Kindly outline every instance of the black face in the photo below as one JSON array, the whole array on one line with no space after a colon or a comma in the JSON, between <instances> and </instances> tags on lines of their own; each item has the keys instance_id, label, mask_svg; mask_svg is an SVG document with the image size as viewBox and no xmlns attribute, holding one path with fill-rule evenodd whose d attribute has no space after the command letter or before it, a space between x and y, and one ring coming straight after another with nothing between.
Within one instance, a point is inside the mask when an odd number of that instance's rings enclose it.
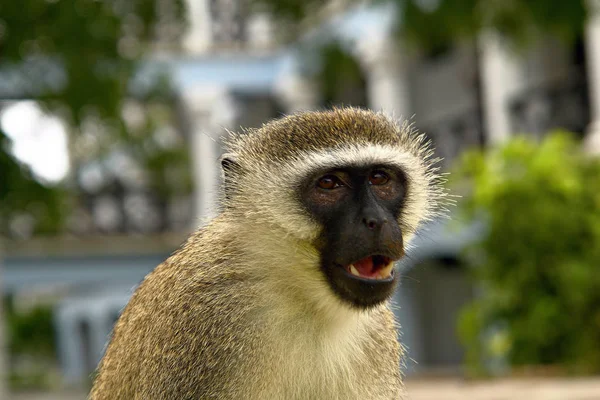
<instances>
[{"instance_id":1,"label":"black face","mask_svg":"<svg viewBox=\"0 0 600 400\"><path fill-rule=\"evenodd\" d=\"M404 255L402 232L397 220L403 206L406 192L406 179L402 171L384 166L352 167L327 171L316 174L306 181L300 192L302 202L314 218L319 221L324 228L317 244L321 255L321 268L333 290L339 297L355 306L365 308L378 304L390 297L397 281L392 264Z\"/></svg>"}]
</instances>

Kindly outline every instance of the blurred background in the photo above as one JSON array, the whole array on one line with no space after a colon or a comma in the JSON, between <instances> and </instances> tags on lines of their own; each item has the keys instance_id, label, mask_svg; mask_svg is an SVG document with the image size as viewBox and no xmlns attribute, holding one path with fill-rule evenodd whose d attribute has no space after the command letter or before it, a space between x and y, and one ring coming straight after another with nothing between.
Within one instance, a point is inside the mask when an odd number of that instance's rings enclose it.
<instances>
[{"instance_id":1,"label":"blurred background","mask_svg":"<svg viewBox=\"0 0 600 400\"><path fill-rule=\"evenodd\" d=\"M600 399L600 328L600 2L593 0L388 0L368 1L334 0L23 0L0 2L0 292L2 296L0 326L0 399L84 399L113 325L137 284L194 230L213 215L219 181L218 160L227 131L256 126L286 113L344 105L369 108L409 119L434 142L443 172L452 172L448 184L459 197L449 220L433 221L416 236L415 247L402 262L402 280L394 302L407 355L403 366L410 399Z\"/></svg>"}]
</instances>

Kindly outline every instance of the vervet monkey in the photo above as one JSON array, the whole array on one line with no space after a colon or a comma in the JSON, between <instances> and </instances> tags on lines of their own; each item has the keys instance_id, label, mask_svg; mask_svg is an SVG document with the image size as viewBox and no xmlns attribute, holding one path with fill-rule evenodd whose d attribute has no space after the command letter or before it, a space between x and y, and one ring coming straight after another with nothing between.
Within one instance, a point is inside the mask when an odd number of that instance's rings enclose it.
<instances>
[{"instance_id":1,"label":"vervet monkey","mask_svg":"<svg viewBox=\"0 0 600 400\"><path fill-rule=\"evenodd\" d=\"M184 245L146 277L119 318L90 395L92 400L223 399L401 399L403 390L400 368L401 354L394 318L388 303L398 280L393 264L404 256L405 247L421 222L437 215L446 197L427 141L406 122L398 123L383 114L349 107L330 111L298 113L269 123L258 129L235 135L227 144L227 154L221 159L224 172L223 200L217 217L190 237Z\"/></svg>"}]
</instances>

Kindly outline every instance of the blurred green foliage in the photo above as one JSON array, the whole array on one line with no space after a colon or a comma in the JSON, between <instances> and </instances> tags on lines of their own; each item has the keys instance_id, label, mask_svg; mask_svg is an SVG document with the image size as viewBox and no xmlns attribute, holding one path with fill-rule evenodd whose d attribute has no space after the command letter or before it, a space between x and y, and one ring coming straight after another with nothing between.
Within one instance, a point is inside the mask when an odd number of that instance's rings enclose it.
<instances>
[{"instance_id":1,"label":"blurred green foliage","mask_svg":"<svg viewBox=\"0 0 600 400\"><path fill-rule=\"evenodd\" d=\"M56 366L56 343L52 309L51 305L38 305L27 310L17 311L13 305L13 297L6 297L4 301L5 326L7 341L8 356L10 368L7 378L11 389L15 390L28 389L47 389L52 386L51 378L52 374L51 370Z\"/></svg>"},{"instance_id":2,"label":"blurred green foliage","mask_svg":"<svg viewBox=\"0 0 600 400\"><path fill-rule=\"evenodd\" d=\"M474 373L484 371L489 360L504 358L511 366L542 365L561 365L573 372L583 373L600 372L600 172L600 160L585 155L573 137L564 132L552 132L539 143L525 137L516 137L505 145L485 152L475 151L464 154L452 179L466 193L461 202L467 220L482 218L488 222L488 232L469 252L473 264L472 273L482 292L481 296L462 313L459 330L468 351L468 363Z\"/></svg>"},{"instance_id":3,"label":"blurred green foliage","mask_svg":"<svg viewBox=\"0 0 600 400\"><path fill-rule=\"evenodd\" d=\"M401 21L399 32L413 42L426 48L435 49L445 45L450 41L470 39L483 30L491 28L499 32L516 44L522 46L535 39L540 32L551 34L568 42L572 42L582 34L587 11L584 0L560 1L536 0L419 0L395 0L400 3Z\"/></svg>"},{"instance_id":4,"label":"blurred green foliage","mask_svg":"<svg viewBox=\"0 0 600 400\"><path fill-rule=\"evenodd\" d=\"M0 129L0 170L2 174L0 181L0 236L10 236L10 221L16 215L27 215L35 219L36 223L35 229L37 233L43 234L53 232L60 227L65 215L64 190L60 188L50 188L37 181L32 175L30 170L22 165L9 152L10 141Z\"/></svg>"},{"instance_id":5,"label":"blurred green foliage","mask_svg":"<svg viewBox=\"0 0 600 400\"><path fill-rule=\"evenodd\" d=\"M171 183L181 181L190 187L187 175L176 179L166 173L167 166L183 170L187 162L187 151L185 147L164 149L156 145L155 132L168 117L160 120L151 115L146 119L145 125L134 134L125 122L122 112L125 102L134 96L150 114L158 105L173 105L168 77L158 74L156 80L140 91L132 93L132 83L148 50L159 44L176 46L179 37L186 27L184 0L161 0L157 1L123 0L21 0L0 2L0 71L11 74L11 81L20 82L15 94L1 100L35 100L44 109L61 117L69 129L72 150L89 125L101 126L101 135L106 145L92 155L101 158L113 149L126 147L138 163L149 171L154 188L160 193L171 192ZM11 140L0 129L0 236L11 236L10 222L20 215L34 219L33 234L55 233L61 229L64 218L75 193L73 182L62 183L53 187L39 182L29 169L11 156ZM71 167L75 169L90 158L89 154L72 154Z\"/></svg>"},{"instance_id":6,"label":"blurred green foliage","mask_svg":"<svg viewBox=\"0 0 600 400\"><path fill-rule=\"evenodd\" d=\"M28 93L49 107L66 106L73 121L78 124L90 109L104 117L118 117L123 99L127 96L130 82L141 58L150 44L159 37L159 23L161 19L159 4L165 5L173 21L167 21L184 28L184 0L145 1L141 0L71 0L17 0L0 2L0 62L3 68L11 66L18 68L23 62L34 59L51 60L61 65L65 77L65 84L56 86L56 82L49 82L43 71L35 75L30 68L27 76L32 93Z\"/></svg>"},{"instance_id":7,"label":"blurred green foliage","mask_svg":"<svg viewBox=\"0 0 600 400\"><path fill-rule=\"evenodd\" d=\"M25 311L20 312L16 311L12 304L10 296L4 303L4 309L6 321L7 337L7 343L11 357L26 356L30 356L38 358L53 359L56 355L56 346L52 307L51 305L39 305Z\"/></svg>"},{"instance_id":8,"label":"blurred green foliage","mask_svg":"<svg viewBox=\"0 0 600 400\"><path fill-rule=\"evenodd\" d=\"M398 33L420 48L434 51L456 41L473 39L476 34L487 28L495 29L519 44L525 44L535 37L538 32L547 32L568 41L572 41L582 34L585 19L587 15L585 0L560 1L536 0L390 0L398 4ZM314 14L315 10L322 9L327 2L317 0L252 0L253 2L267 7L283 20L292 21L301 21ZM348 7L359 2L355 0L346 0ZM371 0L372 3L382 3L387 0Z\"/></svg>"},{"instance_id":9,"label":"blurred green foliage","mask_svg":"<svg viewBox=\"0 0 600 400\"><path fill-rule=\"evenodd\" d=\"M341 43L334 41L328 43L320 49L320 55L322 60L320 68L315 77L321 90L325 107L351 105L357 107L367 107L366 88L366 81L360 66L354 57L345 50Z\"/></svg>"}]
</instances>

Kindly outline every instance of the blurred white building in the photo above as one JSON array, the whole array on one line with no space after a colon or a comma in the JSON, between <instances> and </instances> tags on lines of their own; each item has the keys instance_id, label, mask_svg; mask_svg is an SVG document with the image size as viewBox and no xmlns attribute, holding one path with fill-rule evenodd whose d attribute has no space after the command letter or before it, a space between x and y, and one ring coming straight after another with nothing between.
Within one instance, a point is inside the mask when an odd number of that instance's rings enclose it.
<instances>
[{"instance_id":1,"label":"blurred white building","mask_svg":"<svg viewBox=\"0 0 600 400\"><path fill-rule=\"evenodd\" d=\"M591 19L585 36L571 49L549 38L527 54L516 53L493 31L481 36L477 48L463 44L436 54L412 51L393 32L395 12L388 3L337 10L334 6L297 40L284 44L277 39L282 33L266 13L247 13L237 0L188 0L191 26L179 49L159 47L138 78L140 88L157 72L167 68L176 84L177 105L193 159L195 189L194 204L199 224L214 214L219 177L220 140L227 130L256 126L283 113L329 107L313 72L323 66L315 47L336 40L355 61L364 77L364 106L412 119L417 127L431 136L446 167L466 148L497 145L514 133L544 134L548 129L560 127L576 132L591 151L600 151L599 133L600 103L600 17ZM8 250L3 283L8 290L17 291L32 283L66 283L80 287L79 294L64 298L56 310L62 368L67 382L75 383L90 375L102 352L114 321L137 283L176 247L186 232L176 235L129 240L116 238L109 247L102 241L86 244L94 249L83 253L81 241L41 246L37 254L29 248ZM447 370L456 371L462 360L462 351L455 333L456 312L475 295L460 264L461 251L481 227L465 227L456 233L441 222L433 224L415 243L417 248L403 266L406 272L396 299L404 342L408 348L407 373ZM54 255L48 259L48 246Z\"/></svg>"}]
</instances>

